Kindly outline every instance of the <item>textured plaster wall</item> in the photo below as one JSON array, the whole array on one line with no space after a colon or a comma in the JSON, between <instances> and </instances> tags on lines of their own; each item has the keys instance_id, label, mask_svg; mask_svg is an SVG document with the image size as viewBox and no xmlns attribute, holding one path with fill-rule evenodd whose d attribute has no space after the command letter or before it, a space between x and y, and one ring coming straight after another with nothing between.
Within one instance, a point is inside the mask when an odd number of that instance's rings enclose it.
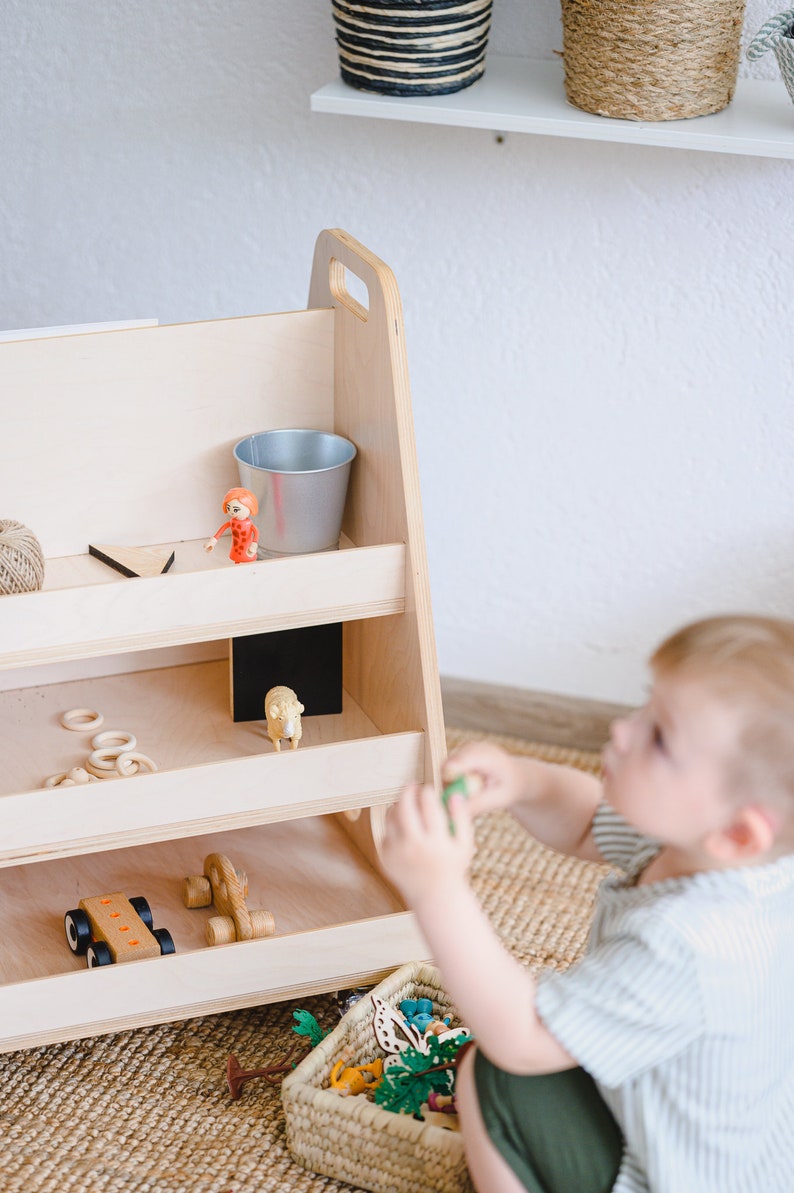
<instances>
[{"instance_id":1,"label":"textured plaster wall","mask_svg":"<svg viewBox=\"0 0 794 1193\"><path fill-rule=\"evenodd\" d=\"M315 233L338 224L357 236L395 268L405 309L441 673L608 700L636 700L644 682L643 658L661 634L693 615L739 607L794 614L794 515L792 381L794 282L794 162L513 135L500 144L492 133L311 114L308 95L337 73L328 0L3 0L0 34L0 328L152 316L171 322L304 306ZM561 44L558 0L496 0L492 51L548 58ZM778 8L755 0L748 7L748 35ZM773 58L754 69L776 77Z\"/></svg>"}]
</instances>

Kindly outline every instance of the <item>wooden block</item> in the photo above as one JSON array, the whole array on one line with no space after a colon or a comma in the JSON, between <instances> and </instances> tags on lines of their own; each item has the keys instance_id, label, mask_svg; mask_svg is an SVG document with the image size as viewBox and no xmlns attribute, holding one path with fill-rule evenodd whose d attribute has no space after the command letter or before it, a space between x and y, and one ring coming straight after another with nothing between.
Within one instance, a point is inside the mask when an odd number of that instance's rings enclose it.
<instances>
[{"instance_id":1,"label":"wooden block","mask_svg":"<svg viewBox=\"0 0 794 1193\"><path fill-rule=\"evenodd\" d=\"M342 713L342 623L333 623L235 638L231 640L231 708L234 722L265 720L264 698L270 688L278 684L283 684L293 689L304 706L304 717Z\"/></svg>"},{"instance_id":2,"label":"wooden block","mask_svg":"<svg viewBox=\"0 0 794 1193\"><path fill-rule=\"evenodd\" d=\"M144 547L133 547L98 545L89 545L89 553L115 570L128 577L148 577L160 575L168 571L174 561L175 555L173 550Z\"/></svg>"},{"instance_id":3,"label":"wooden block","mask_svg":"<svg viewBox=\"0 0 794 1193\"><path fill-rule=\"evenodd\" d=\"M160 945L132 906L128 898L121 891L106 895L90 897L80 900L79 906L90 918L93 935L98 939L105 940L116 963L151 957L159 957L161 953Z\"/></svg>"}]
</instances>

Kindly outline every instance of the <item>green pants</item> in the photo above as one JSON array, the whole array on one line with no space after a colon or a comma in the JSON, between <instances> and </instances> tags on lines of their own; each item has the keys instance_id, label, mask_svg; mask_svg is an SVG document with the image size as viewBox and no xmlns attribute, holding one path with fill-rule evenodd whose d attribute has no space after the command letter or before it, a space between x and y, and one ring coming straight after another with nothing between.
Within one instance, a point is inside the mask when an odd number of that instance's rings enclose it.
<instances>
[{"instance_id":1,"label":"green pants","mask_svg":"<svg viewBox=\"0 0 794 1193\"><path fill-rule=\"evenodd\" d=\"M475 1055L474 1076L481 1113L491 1141L530 1193L609 1193L617 1177L623 1151L622 1133L591 1078L581 1067L546 1075L528 1076L511 1074L497 1068L478 1050Z\"/></svg>"}]
</instances>

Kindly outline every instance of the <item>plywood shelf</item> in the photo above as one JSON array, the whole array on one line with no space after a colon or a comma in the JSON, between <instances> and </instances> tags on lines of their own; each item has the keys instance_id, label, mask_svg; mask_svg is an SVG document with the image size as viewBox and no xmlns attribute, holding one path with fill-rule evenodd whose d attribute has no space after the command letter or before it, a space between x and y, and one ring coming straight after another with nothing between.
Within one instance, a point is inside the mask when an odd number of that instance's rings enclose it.
<instances>
[{"instance_id":1,"label":"plywood shelf","mask_svg":"<svg viewBox=\"0 0 794 1193\"><path fill-rule=\"evenodd\" d=\"M145 579L124 577L89 554L47 560L43 591L4 597L0 629L0 670L151 648L215 640L222 637L401 613L405 606L405 546L402 542L355 549L348 539L342 550L289 558L285 557L235 566L225 556L222 542L210 556L203 549L203 539L164 544L175 552L175 562L166 574Z\"/></svg>"},{"instance_id":2,"label":"plywood shelf","mask_svg":"<svg viewBox=\"0 0 794 1193\"><path fill-rule=\"evenodd\" d=\"M249 907L265 907L274 914L277 935L266 940L209 948L203 934L212 909L186 910L179 894L184 876L201 872L205 853L201 840L185 840L9 869L0 873L0 894L4 915L4 946L0 960L0 1020L4 1027L0 1050L93 1033L120 1025L141 1025L168 1019L250 1005L310 991L354 985L425 952L414 923L393 891L367 863L332 817L323 817L216 835L212 844L249 875ZM69 952L63 930L63 916L85 896L115 890L145 897L151 906L155 926L168 928L175 942L177 955L87 971L84 960Z\"/></svg>"},{"instance_id":3,"label":"plywood shelf","mask_svg":"<svg viewBox=\"0 0 794 1193\"><path fill-rule=\"evenodd\" d=\"M0 866L109 849L121 842L136 844L335 811L377 806L392 801L407 778L422 775L423 734L406 726L405 732L383 735L347 692L341 714L304 718L304 734L299 751L274 752L262 721L232 723L228 706L228 664L213 662L0 692L0 717L8 734L0 797ZM92 734L67 731L60 723L60 713L75 707L103 708L106 726L134 732L140 750L156 761L159 772L65 788L42 788L44 778L85 763Z\"/></svg>"},{"instance_id":4,"label":"plywood shelf","mask_svg":"<svg viewBox=\"0 0 794 1193\"><path fill-rule=\"evenodd\" d=\"M316 112L418 123L486 129L502 133L516 133L788 159L794 158L794 108L781 80L739 79L734 100L721 112L693 119L652 122L611 119L583 112L565 101L562 62L488 54L484 77L471 87L451 95L427 97L402 97L382 96L359 91L337 79L320 88L311 97L311 109Z\"/></svg>"}]
</instances>

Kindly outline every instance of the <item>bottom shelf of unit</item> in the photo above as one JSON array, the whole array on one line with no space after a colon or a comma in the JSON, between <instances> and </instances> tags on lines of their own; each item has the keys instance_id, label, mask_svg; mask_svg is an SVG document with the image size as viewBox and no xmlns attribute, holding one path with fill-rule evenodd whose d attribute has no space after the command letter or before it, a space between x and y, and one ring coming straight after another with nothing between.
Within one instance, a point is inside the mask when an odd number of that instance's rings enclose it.
<instances>
[{"instance_id":1,"label":"bottom shelf of unit","mask_svg":"<svg viewBox=\"0 0 794 1193\"><path fill-rule=\"evenodd\" d=\"M186 839L6 869L0 875L4 943L0 963L0 1052L218 1012L376 981L393 967L426 954L414 921L395 893L358 850L335 817L318 817L214 835L210 838ZM85 896L119 891L147 898L157 927L167 927L177 945L175 955L87 970L84 960L70 953L63 931L63 915ZM208 948L204 938L205 924L215 909L186 910L181 901L182 878L201 873L207 852L223 852L249 876L248 907L265 907L273 913L277 934L271 938Z\"/></svg>"}]
</instances>

